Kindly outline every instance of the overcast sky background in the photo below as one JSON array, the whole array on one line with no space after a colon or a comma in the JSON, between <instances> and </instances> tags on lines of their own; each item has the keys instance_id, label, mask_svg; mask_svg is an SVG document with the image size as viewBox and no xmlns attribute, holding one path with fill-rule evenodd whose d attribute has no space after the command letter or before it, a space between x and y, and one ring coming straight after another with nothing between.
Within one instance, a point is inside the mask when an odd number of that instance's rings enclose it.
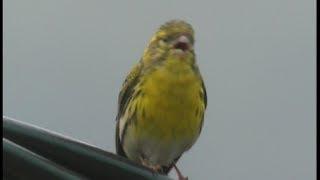
<instances>
[{"instance_id":1,"label":"overcast sky background","mask_svg":"<svg viewBox=\"0 0 320 180\"><path fill-rule=\"evenodd\" d=\"M130 69L140 58L147 42L158 27L165 22L172 19L184 19L193 25L196 33L196 50L198 62L207 87L208 103L203 130L199 139L190 151L184 154L178 165L183 173L191 179L242 180L308 180L315 179L316 157L316 78L316 23L315 0L256 0L174 1L170 0L156 1L145 0L141 1L55 0L5 0L4 5L4 62L4 115L61 133L99 147L111 152L115 151L114 138L117 97L123 80Z\"/></svg>"}]
</instances>

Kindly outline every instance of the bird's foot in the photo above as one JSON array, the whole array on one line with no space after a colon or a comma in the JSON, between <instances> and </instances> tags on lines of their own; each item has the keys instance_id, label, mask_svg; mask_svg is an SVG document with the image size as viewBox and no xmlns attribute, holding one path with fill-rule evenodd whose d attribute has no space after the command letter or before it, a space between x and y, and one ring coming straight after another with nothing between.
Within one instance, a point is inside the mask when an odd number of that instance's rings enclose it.
<instances>
[{"instance_id":1,"label":"bird's foot","mask_svg":"<svg viewBox=\"0 0 320 180\"><path fill-rule=\"evenodd\" d=\"M180 174L180 176L178 173L178 180L188 180L188 177L187 176L185 177Z\"/></svg>"},{"instance_id":2,"label":"bird's foot","mask_svg":"<svg viewBox=\"0 0 320 180\"><path fill-rule=\"evenodd\" d=\"M178 177L178 180L188 180L188 177L184 177L180 171L177 167L176 165L173 165L174 168L177 173Z\"/></svg>"},{"instance_id":3,"label":"bird's foot","mask_svg":"<svg viewBox=\"0 0 320 180\"><path fill-rule=\"evenodd\" d=\"M142 158L140 158L140 161L142 165L147 167L151 169L156 173L158 173L161 169L162 168L161 165L150 165L148 161L146 159Z\"/></svg>"},{"instance_id":4,"label":"bird's foot","mask_svg":"<svg viewBox=\"0 0 320 180\"><path fill-rule=\"evenodd\" d=\"M152 170L156 172L160 172L160 171L162 167L159 165L152 165L154 166L149 166Z\"/></svg>"},{"instance_id":5,"label":"bird's foot","mask_svg":"<svg viewBox=\"0 0 320 180\"><path fill-rule=\"evenodd\" d=\"M141 157L140 156L140 161L143 166L149 167L149 165L146 159L145 159Z\"/></svg>"},{"instance_id":6,"label":"bird's foot","mask_svg":"<svg viewBox=\"0 0 320 180\"><path fill-rule=\"evenodd\" d=\"M179 180L188 180L188 177L179 177Z\"/></svg>"}]
</instances>

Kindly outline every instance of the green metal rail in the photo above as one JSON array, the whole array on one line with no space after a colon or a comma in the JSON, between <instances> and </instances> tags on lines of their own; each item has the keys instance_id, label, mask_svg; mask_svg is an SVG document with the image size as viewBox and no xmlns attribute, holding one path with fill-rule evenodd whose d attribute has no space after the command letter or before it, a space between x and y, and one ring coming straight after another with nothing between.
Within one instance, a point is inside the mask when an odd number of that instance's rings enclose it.
<instances>
[{"instance_id":1,"label":"green metal rail","mask_svg":"<svg viewBox=\"0 0 320 180\"><path fill-rule=\"evenodd\" d=\"M32 125L15 120L11 118L3 117L3 155L4 159L3 164L4 179L86 179L103 180L114 179L124 180L128 179L155 180L169 180L169 177L155 173L149 169L124 158L79 141L74 140L58 134Z\"/></svg>"},{"instance_id":2,"label":"green metal rail","mask_svg":"<svg viewBox=\"0 0 320 180\"><path fill-rule=\"evenodd\" d=\"M15 179L31 179L35 177L41 177L47 179L72 179L77 180L85 178L48 160L12 142L6 139L3 139L3 150L5 153L4 159L5 163L5 177L11 177Z\"/></svg>"}]
</instances>

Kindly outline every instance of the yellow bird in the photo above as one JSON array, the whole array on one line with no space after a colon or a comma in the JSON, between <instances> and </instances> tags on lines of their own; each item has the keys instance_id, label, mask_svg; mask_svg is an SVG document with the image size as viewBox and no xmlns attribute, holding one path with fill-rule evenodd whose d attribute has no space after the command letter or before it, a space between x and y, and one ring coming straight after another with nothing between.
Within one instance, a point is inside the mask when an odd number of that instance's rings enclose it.
<instances>
[{"instance_id":1,"label":"yellow bird","mask_svg":"<svg viewBox=\"0 0 320 180\"><path fill-rule=\"evenodd\" d=\"M174 167L178 173L179 179L184 179L175 165L181 155L193 145L199 136L202 128L204 118L204 114L207 104L207 98L205 86L197 65L194 49L194 31L191 25L181 20L171 20L160 27L159 29L151 39L140 61L131 71L126 78L123 84L119 95L116 131L116 148L117 154L144 165L160 173L167 174Z\"/></svg>"}]
</instances>

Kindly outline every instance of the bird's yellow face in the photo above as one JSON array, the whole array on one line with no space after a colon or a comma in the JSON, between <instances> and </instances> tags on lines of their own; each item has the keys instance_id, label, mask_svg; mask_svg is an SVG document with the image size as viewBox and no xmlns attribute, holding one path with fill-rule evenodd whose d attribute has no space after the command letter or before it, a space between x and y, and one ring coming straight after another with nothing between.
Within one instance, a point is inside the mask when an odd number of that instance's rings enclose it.
<instances>
[{"instance_id":1,"label":"bird's yellow face","mask_svg":"<svg viewBox=\"0 0 320 180\"><path fill-rule=\"evenodd\" d=\"M144 53L143 59L142 59L145 65L149 65L163 61L173 59L181 59L186 60L189 65L194 63L195 56L193 47L194 43L194 32L190 24L186 23L187 22L177 20L173 20L168 22L160 27L159 29L151 39L149 44Z\"/></svg>"}]
</instances>

